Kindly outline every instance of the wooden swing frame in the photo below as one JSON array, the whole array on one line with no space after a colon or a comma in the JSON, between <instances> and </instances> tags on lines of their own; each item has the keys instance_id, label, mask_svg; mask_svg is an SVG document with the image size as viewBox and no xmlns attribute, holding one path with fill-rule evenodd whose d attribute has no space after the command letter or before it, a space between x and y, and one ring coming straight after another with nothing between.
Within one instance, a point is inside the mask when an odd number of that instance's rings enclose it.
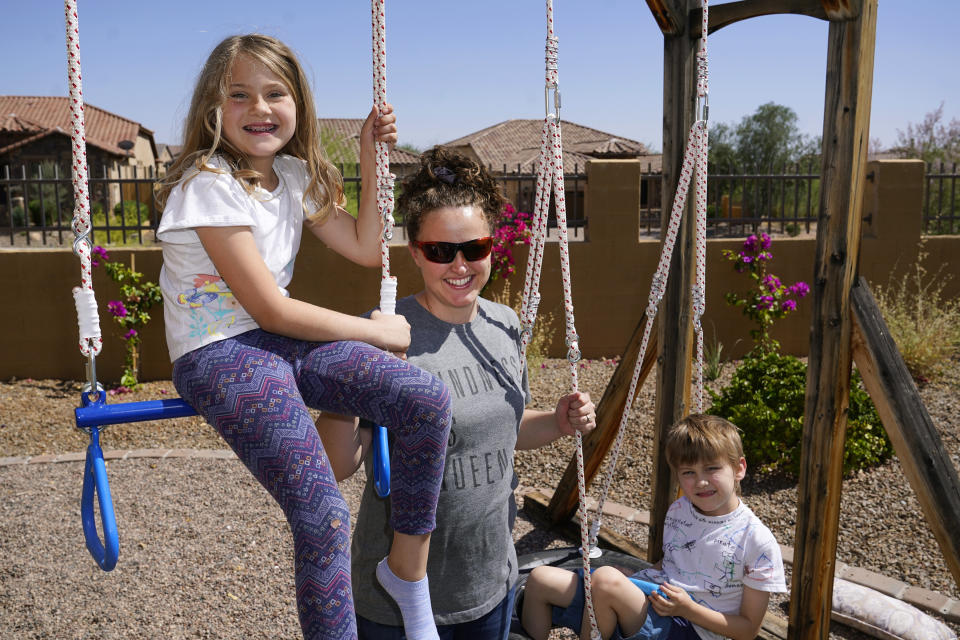
<instances>
[{"instance_id":1,"label":"wooden swing frame","mask_svg":"<svg viewBox=\"0 0 960 640\"><path fill-rule=\"evenodd\" d=\"M839 526L843 454L852 365L855 361L956 583L960 580L960 481L864 279L856 277L861 243L861 211L865 186L878 0L745 0L710 6L709 33L744 19L773 14L798 14L829 21L821 176L822 181L812 293L813 301L797 512L796 545L788 638L810 640L828 638ZM642 368L641 382L657 364L653 487L647 560L654 562L661 556L664 516L678 489L662 452L666 429L689 412L693 340L691 288L694 276L694 217L690 200L671 264L668 285L659 313L670 321L658 322L656 348L649 349ZM683 157L685 137L696 116L695 57L701 22L699 0L645 0L664 36L663 149L662 201L673 202ZM638 351L642 317L598 406L598 428L584 439L585 473L589 484L613 443ZM577 508L576 470L572 460L546 509L550 519L557 524L570 520Z\"/></svg>"}]
</instances>

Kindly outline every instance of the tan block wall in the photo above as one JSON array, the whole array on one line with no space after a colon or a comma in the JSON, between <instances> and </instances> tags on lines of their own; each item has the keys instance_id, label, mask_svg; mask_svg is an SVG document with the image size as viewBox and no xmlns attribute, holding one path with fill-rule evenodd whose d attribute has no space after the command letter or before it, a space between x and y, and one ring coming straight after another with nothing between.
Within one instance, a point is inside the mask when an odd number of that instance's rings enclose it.
<instances>
[{"instance_id":1,"label":"tan block wall","mask_svg":"<svg viewBox=\"0 0 960 640\"><path fill-rule=\"evenodd\" d=\"M652 274L659 256L659 242L639 239L641 162L610 160L589 163L586 202L590 218L586 241L569 244L576 324L585 358L620 355L647 304ZM0 380L15 377L85 379L84 358L79 354L76 315L70 290L79 282L78 261L68 249L0 250L0 273L5 285L8 303L0 316ZM913 161L880 161L868 165L875 178L867 183L864 205L865 227L859 271L873 284L888 282L897 265L908 266L916 259L920 238L924 165ZM375 305L379 294L379 271L355 267L311 237L305 237L290 294L310 302L357 315ZM720 253L725 249L739 249L743 239L712 239L708 241L707 310L704 322L707 343L717 339L724 345L724 356L738 356L750 348L749 324L739 310L727 306L722 296L729 290L746 290L750 283L745 274L737 274ZM124 345L106 310L106 302L119 296L117 287L98 269L94 278L105 341L97 366L100 381L117 381L122 370ZM812 280L815 238L774 238L772 271L787 283ZM171 370L163 334L161 309L144 333L143 379L168 379ZM926 247L931 264L945 264L943 275L952 274L945 293L960 296L960 236L928 237ZM777 323L774 334L787 352L803 356L807 351L810 332L810 300L804 300L798 312ZM549 244L544 257L541 312L552 312L559 323L563 317L558 244ZM399 277L399 296L415 293L422 283L405 246L391 249L392 272ZM162 257L159 248L111 249L111 259L129 261L134 254L137 269L156 282ZM553 356L565 355L562 326L553 347ZM522 289L523 270L512 278L513 291ZM525 264L525 249L517 251L517 265Z\"/></svg>"}]
</instances>

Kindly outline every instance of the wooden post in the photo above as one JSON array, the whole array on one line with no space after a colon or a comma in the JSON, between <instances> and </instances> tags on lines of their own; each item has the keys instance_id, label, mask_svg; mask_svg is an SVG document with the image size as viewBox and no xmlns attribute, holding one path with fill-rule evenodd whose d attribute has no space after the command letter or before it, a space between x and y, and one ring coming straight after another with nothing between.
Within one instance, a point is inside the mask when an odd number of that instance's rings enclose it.
<instances>
[{"instance_id":1,"label":"wooden post","mask_svg":"<svg viewBox=\"0 0 960 640\"><path fill-rule=\"evenodd\" d=\"M797 513L796 546L790 614L790 637L796 639L827 639L829 632L842 480L842 464L851 364L851 334L850 297L860 250L861 208L869 132L877 0L854 0L860 6L855 19L830 23L823 135L822 181L813 293L813 306Z\"/></svg>"},{"instance_id":2,"label":"wooden post","mask_svg":"<svg viewBox=\"0 0 960 640\"><path fill-rule=\"evenodd\" d=\"M639 354L646 318L644 314L638 323L597 407L597 427L583 439L584 465L585 482L588 487L600 468L602 462L616 439L622 414L627 404L629 387ZM575 514L579 501L576 459L572 457L547 507L547 514L554 525L571 519ZM650 338L641 368L635 393L639 393L656 360L657 348L657 337L655 331ZM631 405L635 398L628 398Z\"/></svg>"},{"instance_id":3,"label":"wooden post","mask_svg":"<svg viewBox=\"0 0 960 640\"><path fill-rule=\"evenodd\" d=\"M655 563L662 555L663 525L667 509L676 496L676 482L666 462L663 450L664 437L669 427L689 412L689 398L692 367L693 332L691 307L695 257L693 244L695 227L693 187L687 205L670 266L666 293L660 305L659 314L663 321L659 322L660 354L658 368L652 479L653 495L647 560ZM677 33L664 32L664 68L662 192L664 204L660 229L666 230L671 206L675 196L689 130L695 119L696 97L695 84L697 40L690 37L688 25L690 10L699 7L699 0L647 0L655 16L666 10L667 18L661 24L680 26Z\"/></svg>"},{"instance_id":4,"label":"wooden post","mask_svg":"<svg viewBox=\"0 0 960 640\"><path fill-rule=\"evenodd\" d=\"M853 331L852 351L854 360L893 444L901 465L919 501L927 522L935 536L956 583L960 585L960 506L960 481L952 462L943 447L940 436L923 404L915 384L892 338L866 280L862 278L852 291Z\"/></svg>"}]
</instances>

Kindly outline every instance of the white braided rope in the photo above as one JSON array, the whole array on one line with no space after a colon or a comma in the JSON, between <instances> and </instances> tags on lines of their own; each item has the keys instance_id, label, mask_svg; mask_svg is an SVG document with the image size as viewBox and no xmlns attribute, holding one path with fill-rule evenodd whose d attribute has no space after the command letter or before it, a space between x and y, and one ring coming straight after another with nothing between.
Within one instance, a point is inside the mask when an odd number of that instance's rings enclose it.
<instances>
[{"instance_id":1,"label":"white braided rope","mask_svg":"<svg viewBox=\"0 0 960 640\"><path fill-rule=\"evenodd\" d=\"M524 359L536 318L540 297L539 289L543 254L546 240L550 198L553 193L560 241L561 277L564 294L565 334L570 369L572 393L578 391L578 365L581 355L576 329L572 295L566 213L562 139L558 113L547 113L542 131L540 154L537 167L537 182L531 237L520 316L523 328L521 339L521 352ZM580 506L581 538L584 542L581 551L583 560L585 597L591 629L591 638L601 638L597 625L592 599L592 583L590 569L590 549L586 543L589 539L582 439L582 434L576 432L576 452ZM558 57L558 39L554 32L552 0L546 0L547 30L545 53L545 96L552 90L556 91L555 104L559 112Z\"/></svg>"},{"instance_id":2,"label":"white braided rope","mask_svg":"<svg viewBox=\"0 0 960 640\"><path fill-rule=\"evenodd\" d=\"M618 429L617 437L604 475L601 492L596 509L596 520L591 528L591 544L595 546L602 519L603 507L608 494L629 418L652 327L660 302L665 294L671 260L687 199L691 179L695 176L695 282L692 289L693 322L696 342L693 387L693 406L696 413L703 412L703 351L702 318L705 308L706 275L705 271L706 253L707 155L708 139L705 102L708 88L706 47L708 0L702 0L702 36L697 56L698 68L697 88L698 106L697 119L690 128L677 188L657 268L652 279L642 340ZM704 100L704 111L699 113L700 100Z\"/></svg>"},{"instance_id":3,"label":"white braided rope","mask_svg":"<svg viewBox=\"0 0 960 640\"><path fill-rule=\"evenodd\" d=\"M71 134L72 158L71 169L74 199L74 209L72 226L75 236L73 251L80 259L81 286L74 288L73 293L78 314L79 348L84 357L92 358L101 352L102 344L96 301L93 293L92 272L92 247L89 237L91 229L84 119L79 39L79 30L76 0L65 0L66 37L69 89L69 106L71 113Z\"/></svg>"},{"instance_id":4,"label":"white braided rope","mask_svg":"<svg viewBox=\"0 0 960 640\"><path fill-rule=\"evenodd\" d=\"M390 276L389 242L393 235L394 185L396 176L389 171L389 149L388 144L376 141L377 201L379 214L383 222L383 230L380 243L382 272L381 289L381 312L393 315L396 295L396 279ZM373 73L373 88L375 105L381 113L387 102L386 95L386 55L385 0L371 0L372 31Z\"/></svg>"}]
</instances>

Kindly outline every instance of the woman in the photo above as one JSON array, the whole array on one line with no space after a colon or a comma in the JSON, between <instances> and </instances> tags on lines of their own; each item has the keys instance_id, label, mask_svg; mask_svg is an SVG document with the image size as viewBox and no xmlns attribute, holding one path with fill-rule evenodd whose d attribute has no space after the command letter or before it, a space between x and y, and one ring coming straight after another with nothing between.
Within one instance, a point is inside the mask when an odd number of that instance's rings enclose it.
<instances>
[{"instance_id":1,"label":"woman","mask_svg":"<svg viewBox=\"0 0 960 640\"><path fill-rule=\"evenodd\" d=\"M576 431L587 432L595 427L595 408L587 393L577 392L560 397L554 412L525 409L530 400L526 369L520 355L520 322L512 309L479 297L491 274L492 236L504 203L495 181L480 165L462 156L440 148L424 153L418 172L406 181L398 204L410 236L409 249L424 281L423 291L397 301L397 313L405 316L412 329L407 360L446 382L453 399L453 415L440 494L427 571L435 620L441 639L507 638L518 567L511 531L515 514L513 450L537 448ZM376 497L369 464L368 476L352 544L353 585L359 637L380 640L403 637L399 611L375 580L375 566L390 544L389 520L390 502ZM324 413L316 423L338 481L350 476L366 455L372 430L354 419Z\"/></svg>"}]
</instances>

